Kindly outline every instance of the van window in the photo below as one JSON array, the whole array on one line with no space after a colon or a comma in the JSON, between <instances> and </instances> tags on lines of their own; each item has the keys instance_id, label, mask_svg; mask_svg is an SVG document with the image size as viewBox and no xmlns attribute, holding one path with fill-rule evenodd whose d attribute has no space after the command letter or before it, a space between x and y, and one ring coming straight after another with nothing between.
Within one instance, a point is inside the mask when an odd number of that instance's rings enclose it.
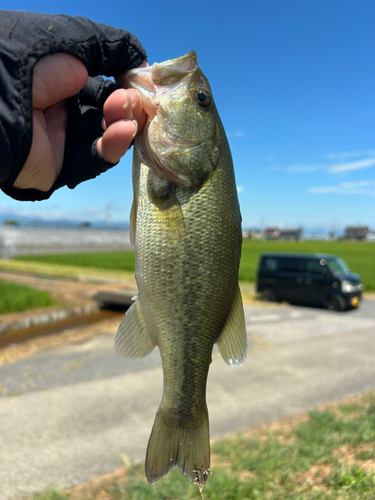
<instances>
[{"instance_id":1,"label":"van window","mask_svg":"<svg viewBox=\"0 0 375 500\"><path fill-rule=\"evenodd\" d=\"M301 259L295 258L280 258L280 267L283 271L288 272L300 272L303 262Z\"/></svg>"},{"instance_id":2,"label":"van window","mask_svg":"<svg viewBox=\"0 0 375 500\"><path fill-rule=\"evenodd\" d=\"M316 259L312 260L309 260L307 263L307 272L315 274L323 274L324 265L325 263L326 261L322 259L321 260L317 260Z\"/></svg>"},{"instance_id":3,"label":"van window","mask_svg":"<svg viewBox=\"0 0 375 500\"><path fill-rule=\"evenodd\" d=\"M348 267L345 262L341 259L333 259L327 261L327 264L332 273L336 276L340 276L341 274L350 272Z\"/></svg>"},{"instance_id":4,"label":"van window","mask_svg":"<svg viewBox=\"0 0 375 500\"><path fill-rule=\"evenodd\" d=\"M303 259L291 257L268 257L264 259L262 267L266 272L270 272L281 271L289 273L297 273L304 272L306 268L306 259Z\"/></svg>"},{"instance_id":5,"label":"van window","mask_svg":"<svg viewBox=\"0 0 375 500\"><path fill-rule=\"evenodd\" d=\"M275 271L279 269L279 264L278 259L269 257L271 258L266 258L263 263L263 266L265 270L270 271Z\"/></svg>"}]
</instances>

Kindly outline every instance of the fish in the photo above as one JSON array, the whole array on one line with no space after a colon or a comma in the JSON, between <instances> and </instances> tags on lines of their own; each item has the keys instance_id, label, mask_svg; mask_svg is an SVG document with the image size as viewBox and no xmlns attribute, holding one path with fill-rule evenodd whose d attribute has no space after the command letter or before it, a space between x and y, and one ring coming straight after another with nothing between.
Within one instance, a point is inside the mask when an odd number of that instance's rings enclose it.
<instances>
[{"instance_id":1,"label":"fish","mask_svg":"<svg viewBox=\"0 0 375 500\"><path fill-rule=\"evenodd\" d=\"M163 373L163 393L147 446L145 472L148 482L154 483L176 466L190 481L203 487L210 473L209 421L206 400L207 378L215 342L225 362L232 367L240 365L247 356L247 340L242 300L238 282L242 237L240 212L231 151L213 97L210 85L198 65L196 52L191 51L186 55L160 63L128 71L122 84L139 90L143 108L147 114L147 123L134 142L132 177L134 197L130 218L131 241L135 246L138 294L118 329L115 340L115 350L122 356L135 359L145 356L158 346L161 357Z\"/></svg>"}]
</instances>

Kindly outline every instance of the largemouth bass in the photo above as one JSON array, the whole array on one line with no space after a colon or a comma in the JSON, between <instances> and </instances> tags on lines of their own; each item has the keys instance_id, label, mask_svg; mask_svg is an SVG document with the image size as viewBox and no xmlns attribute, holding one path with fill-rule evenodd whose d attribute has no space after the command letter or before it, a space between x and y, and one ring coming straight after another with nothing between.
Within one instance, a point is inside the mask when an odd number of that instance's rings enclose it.
<instances>
[{"instance_id":1,"label":"largemouth bass","mask_svg":"<svg viewBox=\"0 0 375 500\"><path fill-rule=\"evenodd\" d=\"M208 415L205 397L208 372L214 343L230 367L240 365L246 357L247 343L242 301L238 284L238 271L242 241L240 212L231 155L226 136L213 99L209 83L198 66L196 52L192 51L185 56L148 67L129 71L126 75L127 85L140 90L143 107L148 115L148 121L142 134L135 139L133 159L133 177L134 199L131 214L131 232L136 251L136 277L139 293L118 330L115 343L118 354L131 358L147 356L157 344L160 350L164 379L164 391L148 444L146 460L146 477L150 483L154 483L176 465L189 480L203 487L209 474L210 456Z\"/></svg>"}]
</instances>

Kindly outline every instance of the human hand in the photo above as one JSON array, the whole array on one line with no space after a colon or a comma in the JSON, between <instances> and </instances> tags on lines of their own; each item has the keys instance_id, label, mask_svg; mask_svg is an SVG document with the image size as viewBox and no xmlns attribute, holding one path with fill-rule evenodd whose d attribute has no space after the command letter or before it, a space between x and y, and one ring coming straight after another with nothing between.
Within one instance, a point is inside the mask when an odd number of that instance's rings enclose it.
<instances>
[{"instance_id":1,"label":"human hand","mask_svg":"<svg viewBox=\"0 0 375 500\"><path fill-rule=\"evenodd\" d=\"M33 137L30 153L25 164L15 182L14 187L21 189L33 188L42 191L48 191L53 185L61 171L64 159L65 142L68 117L68 110L67 99L77 94L86 84L88 77L88 71L81 61L68 54L55 54L44 57L35 65L32 90L33 120ZM129 148L132 141L137 132L142 130L146 119L145 113L142 109L139 92L133 89L117 89L104 101L102 127L104 132L97 142L96 147L99 154L106 162L116 164Z\"/></svg>"},{"instance_id":2,"label":"human hand","mask_svg":"<svg viewBox=\"0 0 375 500\"><path fill-rule=\"evenodd\" d=\"M72 189L82 182L94 178L115 165L128 148L137 129L141 131L145 120L140 101L135 90L120 89L114 81L103 79L100 75L118 77L132 69L140 66L147 56L142 46L135 36L127 31L93 22L86 18L15 11L0 11L0 55L3 70L0 74L0 91L3 104L0 108L0 187L5 193L18 200L45 200L57 189L65 185Z\"/></svg>"}]
</instances>

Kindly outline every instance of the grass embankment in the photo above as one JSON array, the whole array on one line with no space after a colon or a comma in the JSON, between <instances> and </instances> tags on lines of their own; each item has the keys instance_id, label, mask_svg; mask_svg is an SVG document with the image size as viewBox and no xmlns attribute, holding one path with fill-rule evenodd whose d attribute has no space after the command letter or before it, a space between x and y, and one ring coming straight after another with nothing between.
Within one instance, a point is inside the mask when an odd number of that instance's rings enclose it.
<instances>
[{"instance_id":1,"label":"grass embankment","mask_svg":"<svg viewBox=\"0 0 375 500\"><path fill-rule=\"evenodd\" d=\"M7 271L30 274L30 273L43 276L52 276L77 279L81 277L86 278L96 278L110 280L125 280L134 279L134 271L125 271L113 269L102 269L95 267L76 266L64 264L50 263L40 261L24 260L0 260L0 270Z\"/></svg>"},{"instance_id":2,"label":"grass embankment","mask_svg":"<svg viewBox=\"0 0 375 500\"><path fill-rule=\"evenodd\" d=\"M0 280L0 314L6 314L14 312L20 312L32 309L55 305L55 302L48 292L37 290L26 286L10 283Z\"/></svg>"},{"instance_id":3,"label":"grass embankment","mask_svg":"<svg viewBox=\"0 0 375 500\"><path fill-rule=\"evenodd\" d=\"M312 253L319 252L339 255L348 265L352 271L360 274L367 291L375 290L375 243L338 242L316 241L290 242L269 242L245 240L243 243L239 279L243 281L255 282L256 272L260 254L267 251L296 252ZM59 265L63 270L63 266L80 266L82 270L86 268L95 268L110 271L134 272L135 259L134 252L117 252L113 253L74 254L64 255L50 255L18 257L17 262L30 262Z\"/></svg>"},{"instance_id":4,"label":"grass embankment","mask_svg":"<svg viewBox=\"0 0 375 500\"><path fill-rule=\"evenodd\" d=\"M324 410L310 412L306 417L285 420L251 431L217 441L212 445L213 455L212 475L208 480L204 490L205 500L370 500L374 498L375 486L375 392L335 405L329 405ZM200 498L197 487L189 483L176 469L153 485L149 485L144 478L143 465L128 465L121 474L106 477L63 493L52 490L33 498L40 500L100 500L104 498L110 500L187 500Z\"/></svg>"}]
</instances>

